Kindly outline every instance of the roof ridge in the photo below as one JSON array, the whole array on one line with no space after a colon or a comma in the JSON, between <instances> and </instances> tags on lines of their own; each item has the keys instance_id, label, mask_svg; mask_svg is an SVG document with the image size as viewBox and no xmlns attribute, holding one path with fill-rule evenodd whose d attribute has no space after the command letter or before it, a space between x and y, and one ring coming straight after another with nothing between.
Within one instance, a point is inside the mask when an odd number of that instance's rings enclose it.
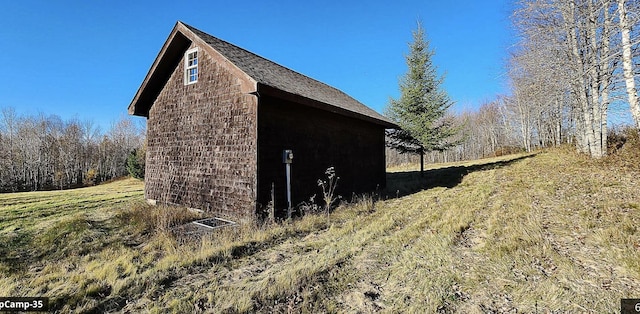
<instances>
[{"instance_id":1,"label":"roof ridge","mask_svg":"<svg viewBox=\"0 0 640 314\"><path fill-rule=\"evenodd\" d=\"M227 41L211 35L197 28L180 21L177 21L221 54L241 70L261 84L265 85L296 95L324 103L330 106L353 112L379 121L390 127L397 126L387 118L359 101L343 91L337 88L275 62Z\"/></svg>"},{"instance_id":2,"label":"roof ridge","mask_svg":"<svg viewBox=\"0 0 640 314\"><path fill-rule=\"evenodd\" d=\"M239 49L247 53L257 57L265 61L269 62L278 66L286 70L314 81L341 92L346 95L349 95L341 90L335 87L314 78L292 69L279 63L257 54L230 42L215 36L209 34L197 28L187 24L183 22L180 22L185 26L196 33L201 33L218 40L224 43L232 46L237 49Z\"/></svg>"}]
</instances>

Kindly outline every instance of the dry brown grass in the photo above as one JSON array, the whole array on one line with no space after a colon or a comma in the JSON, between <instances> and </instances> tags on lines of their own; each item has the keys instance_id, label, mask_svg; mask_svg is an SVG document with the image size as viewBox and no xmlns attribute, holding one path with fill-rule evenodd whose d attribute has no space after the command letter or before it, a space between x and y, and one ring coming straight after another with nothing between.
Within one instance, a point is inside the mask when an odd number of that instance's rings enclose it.
<instances>
[{"instance_id":1,"label":"dry brown grass","mask_svg":"<svg viewBox=\"0 0 640 314\"><path fill-rule=\"evenodd\" d=\"M142 203L140 194L131 200L86 208L74 214L37 218L38 210L48 212L46 206L33 209L25 199L21 208L0 208L3 214L10 211L15 219L0 222L0 236L12 235L12 248L35 243L42 247L32 250L22 249L24 256L0 259L0 295L41 295L51 297L58 312L120 312L183 313L260 312L265 313L316 312L512 313L516 312L593 313L619 312L619 298L640 297L640 235L637 227L640 221L639 173L635 168L619 166L631 162L614 158L594 162L566 148L526 155L519 155L473 162L430 166L424 179L415 171L390 173L387 193L342 206L331 213L329 219L318 213L280 224L266 225L248 223L194 238L181 237L171 232L173 226L194 218L186 209L149 207ZM32 215L23 223L19 219L22 209ZM115 198L106 193L92 202L102 204L102 198ZM31 203L44 203L33 195ZM56 249L42 248L53 243Z\"/></svg>"}]
</instances>

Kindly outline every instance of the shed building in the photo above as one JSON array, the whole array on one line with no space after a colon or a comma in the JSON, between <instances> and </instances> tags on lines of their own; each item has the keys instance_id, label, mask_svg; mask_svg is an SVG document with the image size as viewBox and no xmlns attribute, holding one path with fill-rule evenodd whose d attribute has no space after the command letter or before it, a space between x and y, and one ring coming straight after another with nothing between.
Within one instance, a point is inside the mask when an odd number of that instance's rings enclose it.
<instances>
[{"instance_id":1,"label":"shed building","mask_svg":"<svg viewBox=\"0 0 640 314\"><path fill-rule=\"evenodd\" d=\"M145 198L154 202L176 204L212 212L222 216L241 218L260 213L274 196L275 208L281 211L287 207L283 150L293 150L294 158L291 168L291 193L294 206L321 192L316 181L324 177L327 167L333 167L339 177L337 193L346 196L384 187L386 179L384 129L398 127L386 118L339 90L268 60L181 22L177 22L152 65L128 108L129 114L147 117L147 145L145 177Z\"/></svg>"}]
</instances>

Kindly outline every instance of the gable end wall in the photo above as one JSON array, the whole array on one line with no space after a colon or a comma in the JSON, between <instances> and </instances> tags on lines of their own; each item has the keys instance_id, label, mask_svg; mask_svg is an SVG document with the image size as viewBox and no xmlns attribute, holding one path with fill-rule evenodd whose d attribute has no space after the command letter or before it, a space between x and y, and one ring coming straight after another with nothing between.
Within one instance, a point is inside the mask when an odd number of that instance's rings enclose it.
<instances>
[{"instance_id":1,"label":"gable end wall","mask_svg":"<svg viewBox=\"0 0 640 314\"><path fill-rule=\"evenodd\" d=\"M145 186L145 197L162 203L175 204L200 209L233 218L249 216L255 214L257 151L257 97L241 92L242 81L225 68L219 56L209 54L205 49L199 48L199 77L197 83L184 86L184 60L180 62L151 108L147 123L147 137L148 141Z\"/></svg>"}]
</instances>

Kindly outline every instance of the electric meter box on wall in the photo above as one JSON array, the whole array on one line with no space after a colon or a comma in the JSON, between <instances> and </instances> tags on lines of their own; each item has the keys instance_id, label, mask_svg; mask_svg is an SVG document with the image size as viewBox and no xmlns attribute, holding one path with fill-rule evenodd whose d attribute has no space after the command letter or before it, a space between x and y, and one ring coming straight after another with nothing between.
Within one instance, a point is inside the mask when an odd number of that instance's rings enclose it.
<instances>
[{"instance_id":1,"label":"electric meter box on wall","mask_svg":"<svg viewBox=\"0 0 640 314\"><path fill-rule=\"evenodd\" d=\"M283 153L283 163L287 164L291 164L293 159L293 154L292 150L284 150Z\"/></svg>"}]
</instances>

